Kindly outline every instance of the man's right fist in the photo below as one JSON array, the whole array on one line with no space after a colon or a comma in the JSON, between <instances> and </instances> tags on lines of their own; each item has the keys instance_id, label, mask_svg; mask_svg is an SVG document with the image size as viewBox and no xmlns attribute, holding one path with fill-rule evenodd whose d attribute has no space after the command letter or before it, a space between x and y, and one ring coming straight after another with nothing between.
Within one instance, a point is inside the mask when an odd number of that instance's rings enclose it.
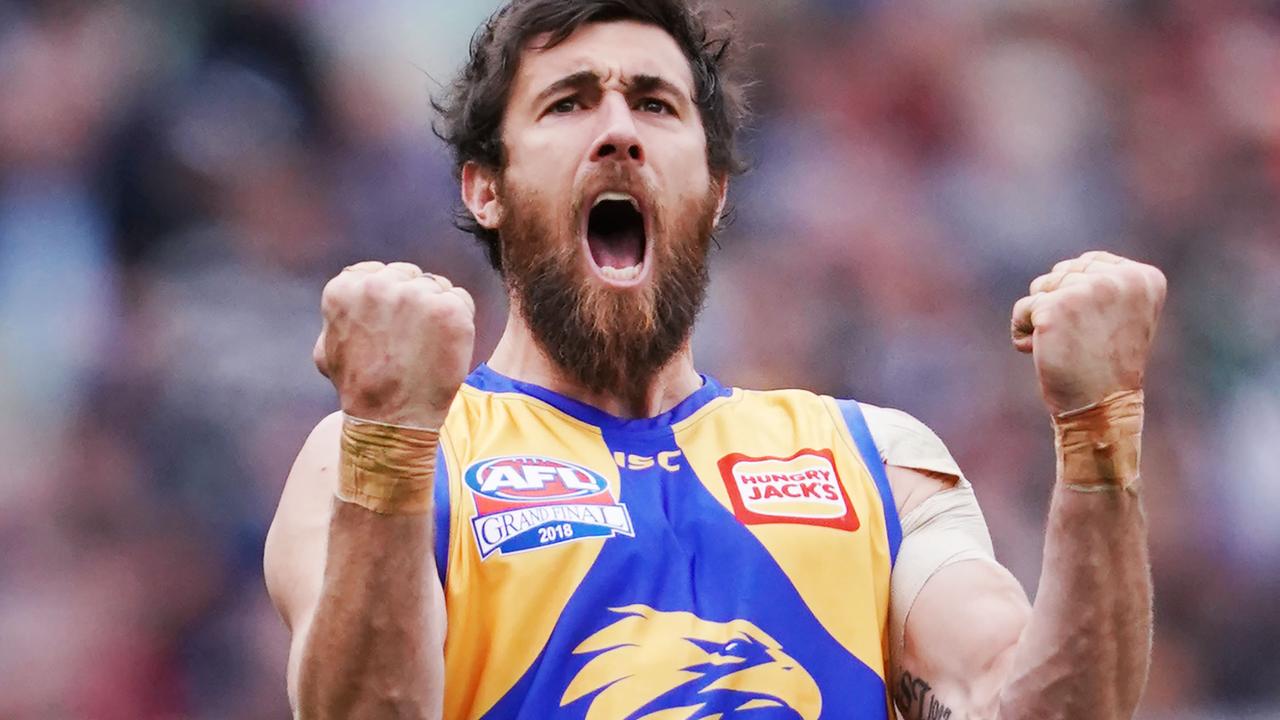
<instances>
[{"instance_id":1,"label":"man's right fist","mask_svg":"<svg viewBox=\"0 0 1280 720\"><path fill-rule=\"evenodd\" d=\"M414 264L367 262L349 267L326 285L322 299L323 328L314 348L316 368L334 383L344 413L355 417L380 422L430 428L440 428L455 395L467 375L474 351L475 305L469 294L441 276L426 274Z\"/></svg>"}]
</instances>

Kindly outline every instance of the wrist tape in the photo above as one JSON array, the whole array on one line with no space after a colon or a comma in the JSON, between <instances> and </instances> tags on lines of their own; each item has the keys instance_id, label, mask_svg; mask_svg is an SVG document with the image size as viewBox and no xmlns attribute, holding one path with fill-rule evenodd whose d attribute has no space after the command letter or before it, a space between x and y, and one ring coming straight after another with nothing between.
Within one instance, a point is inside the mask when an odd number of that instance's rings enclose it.
<instances>
[{"instance_id":1,"label":"wrist tape","mask_svg":"<svg viewBox=\"0 0 1280 720\"><path fill-rule=\"evenodd\" d=\"M339 481L336 493L339 499L384 515L407 515L428 513L431 507L436 455L439 438L439 430L392 425L344 416L340 444Z\"/></svg>"},{"instance_id":2,"label":"wrist tape","mask_svg":"<svg viewBox=\"0 0 1280 720\"><path fill-rule=\"evenodd\" d=\"M1058 481L1070 489L1088 492L1099 492L1118 489L1131 491L1138 480L1143 422L1144 397L1142 390L1130 390L1115 393L1090 406L1055 415L1053 419L1058 466L1057 471Z\"/></svg>"}]
</instances>

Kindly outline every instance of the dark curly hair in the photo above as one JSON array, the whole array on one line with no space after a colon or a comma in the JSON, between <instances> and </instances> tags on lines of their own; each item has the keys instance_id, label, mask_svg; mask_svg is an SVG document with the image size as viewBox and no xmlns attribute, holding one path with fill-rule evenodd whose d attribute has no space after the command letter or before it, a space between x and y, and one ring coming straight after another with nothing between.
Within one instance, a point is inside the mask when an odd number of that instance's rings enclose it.
<instances>
[{"instance_id":1,"label":"dark curly hair","mask_svg":"<svg viewBox=\"0 0 1280 720\"><path fill-rule=\"evenodd\" d=\"M747 169L735 141L748 115L742 86L728 77L731 35L710 30L703 12L690 6L685 0L512 0L483 23L472 38L468 62L443 96L431 102L441 118L434 128L437 135L452 147L457 178L468 161L501 170L507 162L500 130L522 51L530 40L546 33L548 38L543 48L556 47L582 26L591 23L632 20L654 25L671 35L690 62L694 83L694 99L706 133L708 164L713 173L735 175ZM459 209L454 220L460 229L475 236L482 243L493 266L501 272L501 249L497 232L480 226L465 207Z\"/></svg>"}]
</instances>

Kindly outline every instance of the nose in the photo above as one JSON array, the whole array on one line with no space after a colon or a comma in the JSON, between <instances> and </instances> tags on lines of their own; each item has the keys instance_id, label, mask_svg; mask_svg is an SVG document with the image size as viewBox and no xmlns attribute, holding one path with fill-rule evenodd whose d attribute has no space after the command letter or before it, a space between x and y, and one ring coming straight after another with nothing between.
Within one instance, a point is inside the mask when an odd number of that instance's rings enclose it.
<instances>
[{"instance_id":1,"label":"nose","mask_svg":"<svg viewBox=\"0 0 1280 720\"><path fill-rule=\"evenodd\" d=\"M593 162L613 161L618 162L643 164L645 160L645 152L630 108L625 98L620 93L610 93L600 105L602 127L591 156Z\"/></svg>"}]
</instances>

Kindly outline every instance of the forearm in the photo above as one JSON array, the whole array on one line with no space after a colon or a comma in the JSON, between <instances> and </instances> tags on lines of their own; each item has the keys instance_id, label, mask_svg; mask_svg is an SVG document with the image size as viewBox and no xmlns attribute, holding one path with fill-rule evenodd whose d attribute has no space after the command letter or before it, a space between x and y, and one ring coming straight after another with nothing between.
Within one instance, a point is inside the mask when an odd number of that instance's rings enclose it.
<instances>
[{"instance_id":1,"label":"forearm","mask_svg":"<svg viewBox=\"0 0 1280 720\"><path fill-rule=\"evenodd\" d=\"M1031 283L1029 294L1015 304L1011 326L1015 348L1033 356L1044 399L1052 416L1058 465L1045 542L1040 584L1033 607L1007 570L992 563L963 563L935 570L912 605L897 604L906 628L894 688L907 718L1125 720L1132 717L1146 683L1151 645L1152 592L1139 472L1143 414L1142 379L1167 285L1160 270L1103 252L1091 252L1060 264ZM908 544L905 539L898 557L901 565Z\"/></svg>"},{"instance_id":2,"label":"forearm","mask_svg":"<svg viewBox=\"0 0 1280 720\"><path fill-rule=\"evenodd\" d=\"M336 499L330 529L322 596L311 623L299 670L298 707L300 718L440 718L443 682L442 651L444 631L442 589L431 565L431 515L384 515Z\"/></svg>"},{"instance_id":3,"label":"forearm","mask_svg":"<svg viewBox=\"0 0 1280 720\"><path fill-rule=\"evenodd\" d=\"M999 716L1005 720L1020 718L1099 718L1103 720L1131 718L1145 684L1150 653L1152 593L1145 524L1138 479L1143 411L1142 393L1125 390L1087 408L1055 416L1058 475L1049 517L1040 586L1031 617L1015 651L1011 677L1001 695Z\"/></svg>"},{"instance_id":4,"label":"forearm","mask_svg":"<svg viewBox=\"0 0 1280 720\"><path fill-rule=\"evenodd\" d=\"M330 522L323 584L299 666L299 708L303 718L438 718L442 712L444 600L432 558L432 493L439 436L437 431L358 420L349 416L344 419L341 440L338 489Z\"/></svg>"},{"instance_id":5,"label":"forearm","mask_svg":"<svg viewBox=\"0 0 1280 720\"><path fill-rule=\"evenodd\" d=\"M997 717L1001 720L1094 718L1105 720L1132 717L1146 681L1151 639L1152 588L1148 560L1146 523L1139 494L1124 490L1084 493L1059 485L1054 494L1049 519L1040 584L1029 622L1014 652L1011 672L999 697Z\"/></svg>"}]
</instances>

